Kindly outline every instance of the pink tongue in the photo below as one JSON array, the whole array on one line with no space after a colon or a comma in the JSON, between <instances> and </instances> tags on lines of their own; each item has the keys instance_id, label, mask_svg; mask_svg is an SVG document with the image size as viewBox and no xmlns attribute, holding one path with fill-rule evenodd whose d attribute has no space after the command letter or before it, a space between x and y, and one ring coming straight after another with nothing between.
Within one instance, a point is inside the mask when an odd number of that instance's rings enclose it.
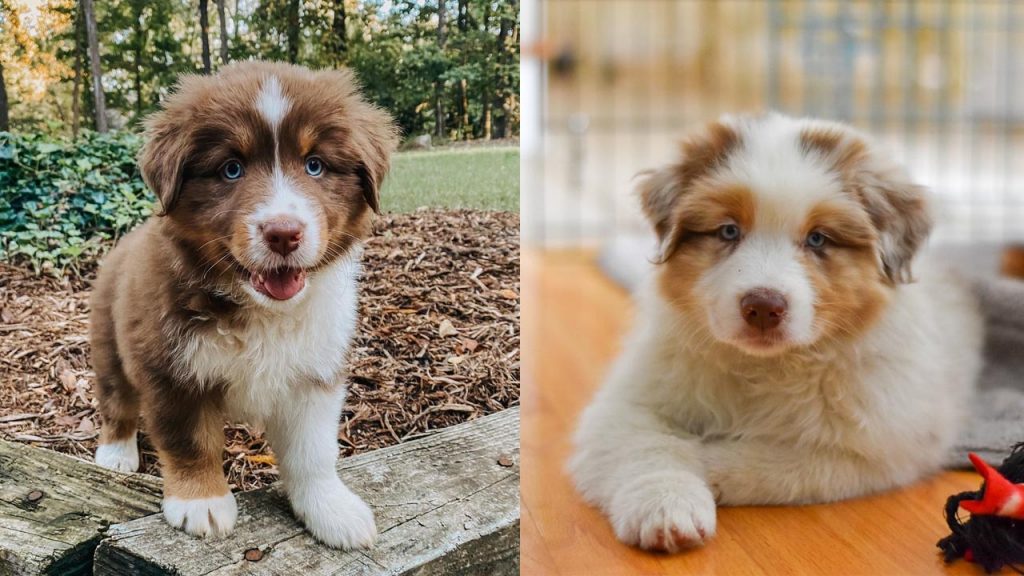
<instances>
[{"instance_id":1,"label":"pink tongue","mask_svg":"<svg viewBox=\"0 0 1024 576\"><path fill-rule=\"evenodd\" d=\"M264 273L255 277L254 281L259 289L271 297L277 300L287 300L293 297L304 287L305 281L305 272L302 270L297 270L285 268Z\"/></svg>"}]
</instances>

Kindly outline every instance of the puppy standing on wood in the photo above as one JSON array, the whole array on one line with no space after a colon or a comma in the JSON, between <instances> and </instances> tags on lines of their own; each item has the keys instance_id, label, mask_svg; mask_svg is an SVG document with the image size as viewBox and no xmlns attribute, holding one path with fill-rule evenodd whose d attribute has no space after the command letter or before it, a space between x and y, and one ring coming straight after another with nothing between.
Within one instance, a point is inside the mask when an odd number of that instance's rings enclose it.
<instances>
[{"instance_id":1,"label":"puppy standing on wood","mask_svg":"<svg viewBox=\"0 0 1024 576\"><path fill-rule=\"evenodd\" d=\"M834 501L905 485L939 469L960 428L981 362L981 318L966 287L924 259L910 266L932 226L924 191L858 133L840 124L771 116L722 120L684 144L680 161L649 174L641 186L642 205L659 238L658 264L637 297L637 323L602 390L582 416L570 469L580 493L608 516L620 541L645 548L673 552L705 542L716 530L716 503L726 505L793 504Z\"/></svg>"},{"instance_id":2,"label":"puppy standing on wood","mask_svg":"<svg viewBox=\"0 0 1024 576\"><path fill-rule=\"evenodd\" d=\"M292 509L315 537L330 546L348 548L372 545L377 531L371 509L342 483L336 472L338 426L345 395L345 362L356 322L357 284L362 241L370 234L372 213L379 209L378 193L398 137L390 116L363 100L349 71L313 71L286 64L251 62L230 65L215 77L185 76L162 110L148 120L140 164L144 179L159 198L163 211L123 238L102 264L91 299L91 344L103 425L96 462L127 473L139 469L136 428L140 411L159 454L164 482L163 514L170 524L196 536L223 535L232 531L238 509L222 472L223 424L228 417L262 424L275 454Z\"/></svg>"}]
</instances>

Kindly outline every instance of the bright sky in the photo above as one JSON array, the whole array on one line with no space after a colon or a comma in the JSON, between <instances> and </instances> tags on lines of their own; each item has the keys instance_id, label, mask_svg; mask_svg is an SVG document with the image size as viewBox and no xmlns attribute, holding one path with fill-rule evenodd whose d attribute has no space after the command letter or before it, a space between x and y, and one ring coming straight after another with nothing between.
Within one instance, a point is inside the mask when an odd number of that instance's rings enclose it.
<instances>
[{"instance_id":1,"label":"bright sky","mask_svg":"<svg viewBox=\"0 0 1024 576\"><path fill-rule=\"evenodd\" d=\"M20 14L21 24L29 34L34 36L39 33L38 24L41 9L46 0L13 0L12 4L15 10Z\"/></svg>"}]
</instances>

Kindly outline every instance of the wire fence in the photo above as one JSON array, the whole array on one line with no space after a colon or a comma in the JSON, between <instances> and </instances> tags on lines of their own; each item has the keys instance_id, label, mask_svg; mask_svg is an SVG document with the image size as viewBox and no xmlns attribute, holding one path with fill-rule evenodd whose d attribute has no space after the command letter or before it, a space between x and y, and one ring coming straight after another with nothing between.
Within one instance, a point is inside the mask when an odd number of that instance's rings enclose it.
<instances>
[{"instance_id":1,"label":"wire fence","mask_svg":"<svg viewBox=\"0 0 1024 576\"><path fill-rule=\"evenodd\" d=\"M907 166L918 181L932 188L939 200L940 222L935 237L948 241L1024 241L1024 69L1017 53L1024 49L1022 3L1011 0L721 0L550 0L537 5L538 34L523 56L535 58L534 68L524 67L524 90L537 90L532 99L541 103L537 149L524 157L533 160L534 185L524 187L524 240L545 245L589 244L616 233L643 229L632 191L634 174L673 159L678 141L686 132L725 113L773 110L845 121L869 132Z\"/></svg>"}]
</instances>

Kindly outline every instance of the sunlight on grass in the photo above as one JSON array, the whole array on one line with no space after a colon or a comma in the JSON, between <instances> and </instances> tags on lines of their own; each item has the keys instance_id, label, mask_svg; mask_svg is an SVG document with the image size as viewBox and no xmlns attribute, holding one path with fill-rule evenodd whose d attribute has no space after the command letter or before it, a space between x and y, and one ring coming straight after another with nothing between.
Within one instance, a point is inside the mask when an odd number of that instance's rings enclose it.
<instances>
[{"instance_id":1,"label":"sunlight on grass","mask_svg":"<svg viewBox=\"0 0 1024 576\"><path fill-rule=\"evenodd\" d=\"M381 195L382 211L409 212L421 207L456 208L514 211L519 211L519 151L517 147L481 148L408 152L396 153Z\"/></svg>"}]
</instances>

